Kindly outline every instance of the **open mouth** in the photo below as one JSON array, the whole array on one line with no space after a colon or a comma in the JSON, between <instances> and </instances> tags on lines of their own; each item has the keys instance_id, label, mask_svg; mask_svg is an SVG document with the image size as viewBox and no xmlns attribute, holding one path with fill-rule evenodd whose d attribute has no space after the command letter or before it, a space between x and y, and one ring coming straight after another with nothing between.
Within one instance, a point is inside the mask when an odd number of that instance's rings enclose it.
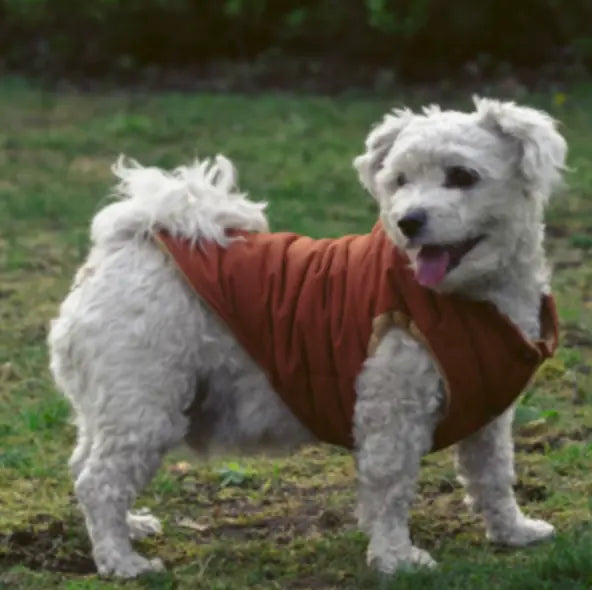
<instances>
[{"instance_id":1,"label":"open mouth","mask_svg":"<svg viewBox=\"0 0 592 590\"><path fill-rule=\"evenodd\" d=\"M480 236L456 243L443 245L433 245L429 244L421 246L417 255L416 262L416 278L421 285L429 287L433 287L439 284L445 277L448 273L459 265L463 257L477 245L482 240L484 236Z\"/></svg>"}]
</instances>

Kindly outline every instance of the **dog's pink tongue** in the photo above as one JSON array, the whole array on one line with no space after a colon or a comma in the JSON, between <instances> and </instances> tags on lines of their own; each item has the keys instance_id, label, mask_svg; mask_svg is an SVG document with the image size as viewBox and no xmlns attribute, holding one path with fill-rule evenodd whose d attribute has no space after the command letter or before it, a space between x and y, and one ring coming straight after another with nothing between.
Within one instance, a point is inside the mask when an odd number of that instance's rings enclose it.
<instances>
[{"instance_id":1,"label":"dog's pink tongue","mask_svg":"<svg viewBox=\"0 0 592 590\"><path fill-rule=\"evenodd\" d=\"M446 275L450 260L449 252L444 249L432 246L423 246L419 252L417 258L417 264L416 277L419 283L424 286L431 287L435 286L441 282Z\"/></svg>"}]
</instances>

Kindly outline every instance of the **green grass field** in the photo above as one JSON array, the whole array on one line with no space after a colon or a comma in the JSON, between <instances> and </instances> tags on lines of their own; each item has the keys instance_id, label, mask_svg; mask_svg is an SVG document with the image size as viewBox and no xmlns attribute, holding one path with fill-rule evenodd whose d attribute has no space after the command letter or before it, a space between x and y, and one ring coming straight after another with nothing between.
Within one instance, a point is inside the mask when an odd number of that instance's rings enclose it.
<instances>
[{"instance_id":1,"label":"green grass field","mask_svg":"<svg viewBox=\"0 0 592 590\"><path fill-rule=\"evenodd\" d=\"M164 557L169 570L126 583L100 580L95 574L82 518L76 506L66 464L75 437L67 405L54 389L47 370L46 334L48 322L67 291L71 276L87 252L89 219L107 200L112 179L109 166L122 151L148 165L171 166L220 151L235 160L243 187L255 198L268 200L272 227L326 236L369 229L375 207L359 186L350 161L361 149L370 124L380 118L389 106L434 101L438 97L407 94L389 101L366 98L200 95L83 95L43 92L15 79L0 83L0 589L190 589L195 590L290 589L458 589L571 590L592 588L592 435L592 87L572 88L564 102L549 94L529 97L528 102L549 110L561 120L571 147L566 191L554 200L549 216L549 253L554 266L554 284L562 321L562 347L557 356L543 367L521 403L516 420L518 495L528 514L551 520L560 532L554 543L515 552L487 544L481 523L464 508L448 451L425 458L411 529L416 543L430 550L442 566L436 571L402 575L394 581L379 578L365 567L365 537L356 531L352 512L355 492L353 461L347 453L327 447L310 447L293 456L279 459L232 459L202 466L182 451L169 459L137 504L150 507L164 522L164 535L138 544L144 554ZM467 96L445 106L469 106Z\"/></svg>"}]
</instances>

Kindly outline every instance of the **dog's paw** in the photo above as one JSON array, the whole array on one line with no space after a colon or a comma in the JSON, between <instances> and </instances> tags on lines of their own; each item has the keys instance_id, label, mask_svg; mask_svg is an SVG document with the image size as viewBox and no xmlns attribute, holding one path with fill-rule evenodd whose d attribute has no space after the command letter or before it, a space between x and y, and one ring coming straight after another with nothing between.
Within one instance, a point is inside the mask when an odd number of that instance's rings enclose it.
<instances>
[{"instance_id":1,"label":"dog's paw","mask_svg":"<svg viewBox=\"0 0 592 590\"><path fill-rule=\"evenodd\" d=\"M132 540L139 540L151 535L160 534L162 533L162 527L160 521L150 513L148 509L144 508L136 512L128 512L126 516L126 520L129 530L129 535Z\"/></svg>"},{"instance_id":2,"label":"dog's paw","mask_svg":"<svg viewBox=\"0 0 592 590\"><path fill-rule=\"evenodd\" d=\"M552 525L542 520L531 519L523 517L514 526L505 528L488 531L487 536L492 542L514 547L519 547L541 542L551 539L555 534L555 530Z\"/></svg>"},{"instance_id":3,"label":"dog's paw","mask_svg":"<svg viewBox=\"0 0 592 590\"><path fill-rule=\"evenodd\" d=\"M369 547L367 558L368 565L373 568L384 574L393 575L398 571L419 568L433 568L437 566L437 563L428 552L412 545L404 548L400 547L394 550L379 554L374 554Z\"/></svg>"},{"instance_id":4,"label":"dog's paw","mask_svg":"<svg viewBox=\"0 0 592 590\"><path fill-rule=\"evenodd\" d=\"M98 572L100 576L121 578L125 579L134 578L144 573L151 572L156 572L164 570L163 562L159 558L149 559L133 552L126 555L112 553L108 555L96 556L95 560Z\"/></svg>"}]
</instances>

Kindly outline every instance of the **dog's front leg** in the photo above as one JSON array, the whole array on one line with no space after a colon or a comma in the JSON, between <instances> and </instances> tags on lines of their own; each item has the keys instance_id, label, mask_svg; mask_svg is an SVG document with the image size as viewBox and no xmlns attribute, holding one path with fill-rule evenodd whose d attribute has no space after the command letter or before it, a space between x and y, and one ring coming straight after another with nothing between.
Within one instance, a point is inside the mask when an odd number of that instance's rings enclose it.
<instances>
[{"instance_id":1,"label":"dog's front leg","mask_svg":"<svg viewBox=\"0 0 592 590\"><path fill-rule=\"evenodd\" d=\"M486 525L487 535L492 541L512 546L521 546L547 539L554 534L554 527L545 521L530 519L523 515L516 501L512 485L515 479L514 466L514 455L511 429L514 409L512 408L495 420L457 445L456 458L459 479L467 488L469 503L476 512L482 514Z\"/></svg>"},{"instance_id":2,"label":"dog's front leg","mask_svg":"<svg viewBox=\"0 0 592 590\"><path fill-rule=\"evenodd\" d=\"M359 525L371 536L368 551L368 562L382 572L391 574L401 567L412 565L433 566L435 562L427 552L416 547L411 542L408 526L408 510L414 495L422 456L431 448L433 432L437 421L442 398L438 375L431 359L422 346L403 331L394 328L383 339L375 355L367 361L357 383L357 398L355 414L355 432L359 486Z\"/></svg>"}]
</instances>

